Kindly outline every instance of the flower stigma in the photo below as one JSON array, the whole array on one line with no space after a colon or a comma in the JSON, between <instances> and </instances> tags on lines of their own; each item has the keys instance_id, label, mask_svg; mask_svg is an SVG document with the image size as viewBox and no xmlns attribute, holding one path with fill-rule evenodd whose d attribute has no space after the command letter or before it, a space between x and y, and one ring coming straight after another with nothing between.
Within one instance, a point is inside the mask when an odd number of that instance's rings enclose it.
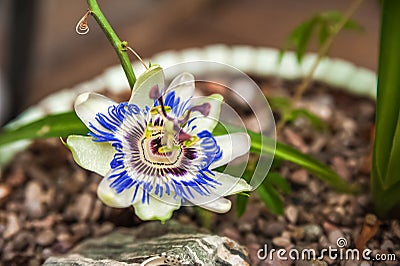
<instances>
[{"instance_id":1,"label":"flower stigma","mask_svg":"<svg viewBox=\"0 0 400 266\"><path fill-rule=\"evenodd\" d=\"M211 105L208 103L204 103L200 105L194 106L187 110L185 112L180 118L171 116L169 114L172 110L170 106L165 106L163 97L159 89L158 84L152 87L149 93L149 97L159 103L159 105L151 108L150 113L153 117L152 121L155 121L159 115L164 121L163 126L155 126L151 123L147 124L145 138L149 138L159 133L163 136L161 139L161 145L158 149L159 154L165 154L176 150L180 150L178 143L182 143L184 147L190 147L197 143L199 139L196 135L192 136L182 130L187 123L192 112L197 111L206 117L209 115Z\"/></svg>"}]
</instances>

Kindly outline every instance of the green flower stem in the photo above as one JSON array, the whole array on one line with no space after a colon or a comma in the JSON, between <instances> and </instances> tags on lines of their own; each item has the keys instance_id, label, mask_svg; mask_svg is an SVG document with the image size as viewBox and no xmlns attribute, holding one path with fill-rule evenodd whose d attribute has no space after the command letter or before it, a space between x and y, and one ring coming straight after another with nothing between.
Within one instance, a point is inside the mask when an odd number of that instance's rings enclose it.
<instances>
[{"instance_id":1,"label":"green flower stem","mask_svg":"<svg viewBox=\"0 0 400 266\"><path fill-rule=\"evenodd\" d=\"M129 85L131 89L132 89L136 81L136 78L133 70L132 65L127 54L127 41L121 41L103 14L98 5L96 0L86 0L89 7L91 14L99 25L105 34L107 38L111 43L115 50L128 80Z\"/></svg>"}]
</instances>

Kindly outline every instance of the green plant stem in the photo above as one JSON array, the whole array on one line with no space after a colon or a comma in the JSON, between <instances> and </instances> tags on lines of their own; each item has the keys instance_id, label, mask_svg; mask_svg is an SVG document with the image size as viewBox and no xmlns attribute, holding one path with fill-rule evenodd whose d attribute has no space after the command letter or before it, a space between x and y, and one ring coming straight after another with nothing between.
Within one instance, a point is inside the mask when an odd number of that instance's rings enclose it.
<instances>
[{"instance_id":1,"label":"green plant stem","mask_svg":"<svg viewBox=\"0 0 400 266\"><path fill-rule=\"evenodd\" d=\"M91 14L99 25L114 48L115 52L116 52L124 71L129 83L130 88L132 89L136 81L136 78L133 70L132 65L127 54L126 45L127 47L127 42L121 41L103 14L98 5L96 0L86 0Z\"/></svg>"},{"instance_id":2,"label":"green plant stem","mask_svg":"<svg viewBox=\"0 0 400 266\"><path fill-rule=\"evenodd\" d=\"M381 19L380 44L379 56L378 79L376 109L376 126L373 155L371 179L370 186L375 210L381 218L400 217L400 166L399 162L400 152L400 78L399 74L400 70L400 53L399 49L400 43L400 30L398 26L400 22L400 1L396 0L385 0L383 3Z\"/></svg>"},{"instance_id":3,"label":"green plant stem","mask_svg":"<svg viewBox=\"0 0 400 266\"><path fill-rule=\"evenodd\" d=\"M363 1L364 0L355 0L338 23L332 29L331 33L329 37L319 50L317 57L312 66L309 72L297 89L292 103L296 104L297 102L302 96L311 81L318 66L323 57L326 55L332 44L334 39L354 13L358 8Z\"/></svg>"},{"instance_id":4,"label":"green plant stem","mask_svg":"<svg viewBox=\"0 0 400 266\"><path fill-rule=\"evenodd\" d=\"M307 75L303 79L301 83L297 88L291 104L292 106L296 106L297 102L301 99L305 91L309 85L313 77L318 66L323 58L329 50L334 40L334 39L361 4L364 0L355 0L347 10L344 15L338 23L332 28L331 33L329 37L326 41L320 48L318 51L317 57L313 63ZM276 128L278 133L286 123L286 119L281 119L278 123Z\"/></svg>"}]
</instances>

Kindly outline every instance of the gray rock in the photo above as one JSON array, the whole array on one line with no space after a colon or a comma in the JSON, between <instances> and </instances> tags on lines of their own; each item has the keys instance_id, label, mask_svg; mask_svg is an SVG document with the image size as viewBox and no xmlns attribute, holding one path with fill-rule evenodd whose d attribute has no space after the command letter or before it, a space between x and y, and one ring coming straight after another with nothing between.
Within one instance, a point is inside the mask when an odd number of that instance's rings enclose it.
<instances>
[{"instance_id":1,"label":"gray rock","mask_svg":"<svg viewBox=\"0 0 400 266\"><path fill-rule=\"evenodd\" d=\"M290 205L286 207L284 211L286 217L291 224L296 224L298 217L299 211L297 207L293 205Z\"/></svg>"},{"instance_id":2,"label":"gray rock","mask_svg":"<svg viewBox=\"0 0 400 266\"><path fill-rule=\"evenodd\" d=\"M351 260L352 261L345 261L344 266L358 266L359 265L359 261L355 261Z\"/></svg>"},{"instance_id":3,"label":"gray rock","mask_svg":"<svg viewBox=\"0 0 400 266\"><path fill-rule=\"evenodd\" d=\"M315 224L309 224L304 226L304 237L306 240L307 241L311 242L317 240L322 234L322 229L319 225Z\"/></svg>"},{"instance_id":4,"label":"gray rock","mask_svg":"<svg viewBox=\"0 0 400 266\"><path fill-rule=\"evenodd\" d=\"M144 224L137 228L133 228L119 229L103 237L91 239L85 241L73 249L70 254L60 257L51 257L43 264L46 266L55 265L59 266L74 265L78 266L95 265L142 265L190 265L250 265L247 251L231 239L214 235L203 234L197 233L194 227L186 225L182 225L174 221L170 221L163 225L158 222L152 222Z\"/></svg>"},{"instance_id":5,"label":"gray rock","mask_svg":"<svg viewBox=\"0 0 400 266\"><path fill-rule=\"evenodd\" d=\"M305 260L307 261L299 260L301 261L296 261L294 265L297 266L324 266L328 265L325 261L315 260Z\"/></svg>"},{"instance_id":6,"label":"gray rock","mask_svg":"<svg viewBox=\"0 0 400 266\"><path fill-rule=\"evenodd\" d=\"M4 239L7 239L11 237L17 233L20 229L21 227L19 223L19 220L15 213L11 213L7 215L7 225L3 234Z\"/></svg>"},{"instance_id":7,"label":"gray rock","mask_svg":"<svg viewBox=\"0 0 400 266\"><path fill-rule=\"evenodd\" d=\"M93 198L93 196L92 195L88 193L83 193L85 194L80 195L77 199L75 207L77 217L79 221L85 221L89 216L92 210Z\"/></svg>"},{"instance_id":8,"label":"gray rock","mask_svg":"<svg viewBox=\"0 0 400 266\"><path fill-rule=\"evenodd\" d=\"M384 250L393 250L395 247L392 241L387 239L386 241L385 239L381 245L381 249Z\"/></svg>"},{"instance_id":9,"label":"gray rock","mask_svg":"<svg viewBox=\"0 0 400 266\"><path fill-rule=\"evenodd\" d=\"M305 232L304 227L292 227L291 230L291 237L296 240L300 240L304 238L305 236Z\"/></svg>"},{"instance_id":10,"label":"gray rock","mask_svg":"<svg viewBox=\"0 0 400 266\"><path fill-rule=\"evenodd\" d=\"M363 207L367 207L369 203L370 200L369 195L361 195L357 197L357 201L359 204L360 205Z\"/></svg>"},{"instance_id":11,"label":"gray rock","mask_svg":"<svg viewBox=\"0 0 400 266\"><path fill-rule=\"evenodd\" d=\"M238 226L238 230L241 232L247 233L248 232L252 232L253 228L252 224L248 223L240 223Z\"/></svg>"},{"instance_id":12,"label":"gray rock","mask_svg":"<svg viewBox=\"0 0 400 266\"><path fill-rule=\"evenodd\" d=\"M37 218L41 218L45 213L45 211L42 200L42 196L44 193L41 187L40 183L39 183L35 181L32 181L28 183L28 184L25 191L25 206L26 212L30 218L37 219Z\"/></svg>"},{"instance_id":13,"label":"gray rock","mask_svg":"<svg viewBox=\"0 0 400 266\"><path fill-rule=\"evenodd\" d=\"M332 244L337 244L337 243L340 239L344 239L344 235L342 231L338 229L339 230L335 230L329 233L328 236L329 242ZM347 243L347 240L346 241Z\"/></svg>"},{"instance_id":14,"label":"gray rock","mask_svg":"<svg viewBox=\"0 0 400 266\"><path fill-rule=\"evenodd\" d=\"M106 222L100 225L95 225L94 228L94 236L99 237L97 236L102 236L111 232L114 229L115 225L109 222Z\"/></svg>"},{"instance_id":15,"label":"gray rock","mask_svg":"<svg viewBox=\"0 0 400 266\"><path fill-rule=\"evenodd\" d=\"M321 185L318 181L314 180L311 180L308 184L309 189L312 194L316 196L318 195L321 189Z\"/></svg>"},{"instance_id":16,"label":"gray rock","mask_svg":"<svg viewBox=\"0 0 400 266\"><path fill-rule=\"evenodd\" d=\"M398 221L397 220L393 220L391 223L391 230L397 238L400 238L400 225Z\"/></svg>"},{"instance_id":17,"label":"gray rock","mask_svg":"<svg viewBox=\"0 0 400 266\"><path fill-rule=\"evenodd\" d=\"M342 216L341 214L335 211L330 212L327 216L327 219L331 222L335 224L341 224Z\"/></svg>"},{"instance_id":18,"label":"gray rock","mask_svg":"<svg viewBox=\"0 0 400 266\"><path fill-rule=\"evenodd\" d=\"M266 236L271 237L273 237L281 235L281 234L285 228L285 224L281 222L275 221L277 222L273 222L266 224L265 225L263 229L262 229Z\"/></svg>"},{"instance_id":19,"label":"gray rock","mask_svg":"<svg viewBox=\"0 0 400 266\"><path fill-rule=\"evenodd\" d=\"M336 156L332 160L333 168L343 179L348 180L350 179L351 175L350 169L349 169L347 164L344 158Z\"/></svg>"},{"instance_id":20,"label":"gray rock","mask_svg":"<svg viewBox=\"0 0 400 266\"><path fill-rule=\"evenodd\" d=\"M13 241L13 250L16 251L21 251L25 249L34 242L34 236L30 233L26 231L22 231L15 236Z\"/></svg>"},{"instance_id":21,"label":"gray rock","mask_svg":"<svg viewBox=\"0 0 400 266\"><path fill-rule=\"evenodd\" d=\"M305 185L308 184L309 180L309 177L307 171L303 169L301 169L296 171L295 171L290 177L293 182L297 184Z\"/></svg>"},{"instance_id":22,"label":"gray rock","mask_svg":"<svg viewBox=\"0 0 400 266\"><path fill-rule=\"evenodd\" d=\"M6 185L0 184L0 203L1 201L1 200L5 199L10 193L11 192L10 188Z\"/></svg>"},{"instance_id":23,"label":"gray rock","mask_svg":"<svg viewBox=\"0 0 400 266\"><path fill-rule=\"evenodd\" d=\"M90 216L90 221L96 221L100 218L102 210L103 204L100 200L96 199L93 207L92 212Z\"/></svg>"},{"instance_id":24,"label":"gray rock","mask_svg":"<svg viewBox=\"0 0 400 266\"><path fill-rule=\"evenodd\" d=\"M139 264L133 264L122 262L118 262L114 260L110 260L106 259L102 260L96 260L88 258L86 258L76 254L74 256L74 254L67 257L61 258L51 257L43 264L49 266L67 265L86 266L101 265L105 266L106 265L125 266L130 265L141 265Z\"/></svg>"},{"instance_id":25,"label":"gray rock","mask_svg":"<svg viewBox=\"0 0 400 266\"><path fill-rule=\"evenodd\" d=\"M373 214L367 214L365 217L365 221L364 219L365 224L371 226L375 226L375 224L376 224L378 220L376 216Z\"/></svg>"},{"instance_id":26,"label":"gray rock","mask_svg":"<svg viewBox=\"0 0 400 266\"><path fill-rule=\"evenodd\" d=\"M73 205L69 205L66 211L65 215L69 221L80 221L82 222L87 220L90 216L93 210L94 201L94 197L95 196L90 193L83 193L77 197Z\"/></svg>"},{"instance_id":27,"label":"gray rock","mask_svg":"<svg viewBox=\"0 0 400 266\"><path fill-rule=\"evenodd\" d=\"M276 237L274 238L273 238L272 242L275 246L287 248L285 247L288 247L292 245L291 240L285 237Z\"/></svg>"},{"instance_id":28,"label":"gray rock","mask_svg":"<svg viewBox=\"0 0 400 266\"><path fill-rule=\"evenodd\" d=\"M238 240L240 237L238 230L235 228L230 226L225 228L224 228L221 233L222 236L225 236L233 240Z\"/></svg>"},{"instance_id":29,"label":"gray rock","mask_svg":"<svg viewBox=\"0 0 400 266\"><path fill-rule=\"evenodd\" d=\"M71 227L73 234L76 238L80 239L84 237L85 237L90 234L90 230L89 226L85 223L76 223L78 224L73 224Z\"/></svg>"},{"instance_id":30,"label":"gray rock","mask_svg":"<svg viewBox=\"0 0 400 266\"><path fill-rule=\"evenodd\" d=\"M51 244L55 241L56 236L54 232L52 230L48 229L41 232L37 235L36 241L39 245L43 246L47 246Z\"/></svg>"},{"instance_id":31,"label":"gray rock","mask_svg":"<svg viewBox=\"0 0 400 266\"><path fill-rule=\"evenodd\" d=\"M310 148L306 145L301 136L292 130L288 128L285 128L283 132L284 136L285 135L287 142L291 144L297 148L304 153L308 153L309 149Z\"/></svg>"}]
</instances>

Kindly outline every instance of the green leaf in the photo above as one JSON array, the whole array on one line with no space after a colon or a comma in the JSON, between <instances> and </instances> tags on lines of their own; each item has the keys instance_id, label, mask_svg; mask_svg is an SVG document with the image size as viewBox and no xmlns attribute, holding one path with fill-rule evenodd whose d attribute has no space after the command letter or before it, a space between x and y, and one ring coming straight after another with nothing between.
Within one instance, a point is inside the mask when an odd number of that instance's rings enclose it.
<instances>
[{"instance_id":1,"label":"green leaf","mask_svg":"<svg viewBox=\"0 0 400 266\"><path fill-rule=\"evenodd\" d=\"M354 20L350 19L345 23L344 28L344 29L360 31L364 30L364 29L361 24L360 24Z\"/></svg>"},{"instance_id":2,"label":"green leaf","mask_svg":"<svg viewBox=\"0 0 400 266\"><path fill-rule=\"evenodd\" d=\"M289 194L291 190L290 186L286 180L279 173L275 172L269 172L267 176L263 182L256 190L259 195L261 199L265 204L268 209L274 214L282 214L284 209L284 205L282 199L281 193ZM244 212L247 206L248 196L244 199L242 195L238 195L236 202L236 211L239 218ZM253 176L252 167L248 166L242 176L245 180L249 182Z\"/></svg>"},{"instance_id":3,"label":"green leaf","mask_svg":"<svg viewBox=\"0 0 400 266\"><path fill-rule=\"evenodd\" d=\"M284 50L286 50L292 47L296 50L296 55L298 62L302 62L301 61L306 51L314 30L315 26L316 26L318 21L317 21L316 17L312 17L302 23L296 28L292 31L283 48L280 52L279 59L280 60L282 59L284 52Z\"/></svg>"},{"instance_id":4,"label":"green leaf","mask_svg":"<svg viewBox=\"0 0 400 266\"><path fill-rule=\"evenodd\" d=\"M293 109L291 112L292 117L292 121L296 120L297 118L301 116L305 118L310 121L312 126L317 129L322 130L326 130L328 127L328 125L322 120L317 116L311 112L306 109L300 108L298 109Z\"/></svg>"},{"instance_id":5,"label":"green leaf","mask_svg":"<svg viewBox=\"0 0 400 266\"><path fill-rule=\"evenodd\" d=\"M266 206L273 214L282 215L284 211L284 204L282 199L279 194L273 187L269 186L262 185L258 187L256 191L259 196Z\"/></svg>"},{"instance_id":6,"label":"green leaf","mask_svg":"<svg viewBox=\"0 0 400 266\"><path fill-rule=\"evenodd\" d=\"M249 197L247 196L241 195L237 195L236 198L236 213L238 217L241 217L244 213L246 210L247 205Z\"/></svg>"},{"instance_id":7,"label":"green leaf","mask_svg":"<svg viewBox=\"0 0 400 266\"><path fill-rule=\"evenodd\" d=\"M343 18L344 14L338 11L329 11L321 13L320 12L320 17L322 21L326 22L330 27L333 27ZM362 30L363 28L359 23L354 20L350 18L347 21L343 27L344 29L353 30Z\"/></svg>"},{"instance_id":8,"label":"green leaf","mask_svg":"<svg viewBox=\"0 0 400 266\"><path fill-rule=\"evenodd\" d=\"M291 108L291 103L289 99L290 98L284 97L272 97L268 98L268 103L269 103L272 110L275 111L279 111L283 109L287 109Z\"/></svg>"},{"instance_id":9,"label":"green leaf","mask_svg":"<svg viewBox=\"0 0 400 266\"><path fill-rule=\"evenodd\" d=\"M268 175L260 187L257 188L256 191L269 210L274 214L278 215L283 214L284 210L284 203L282 199L283 197L279 191L283 192L283 193L287 194L291 192L290 186L286 180L286 179L282 177L279 173L275 172L269 172Z\"/></svg>"},{"instance_id":10,"label":"green leaf","mask_svg":"<svg viewBox=\"0 0 400 266\"><path fill-rule=\"evenodd\" d=\"M284 53L286 49L293 48L295 50L298 62L300 63L304 56L313 37L314 32L318 31L318 41L319 47L322 47L324 44L334 32L334 28L337 26L338 22L342 19L344 15L340 12L334 11L325 12L319 13L306 20L303 22L291 32L279 54L279 62L283 57ZM348 19L343 28L350 30L362 30L362 26L352 19Z\"/></svg>"},{"instance_id":11,"label":"green leaf","mask_svg":"<svg viewBox=\"0 0 400 266\"><path fill-rule=\"evenodd\" d=\"M370 185L372 192L372 197L376 213L382 218L389 218L387 217L399 218L400 208L400 181L394 184L387 189L384 189L380 180L377 178L376 168L373 167L371 181Z\"/></svg>"},{"instance_id":12,"label":"green leaf","mask_svg":"<svg viewBox=\"0 0 400 266\"><path fill-rule=\"evenodd\" d=\"M383 3L383 9L381 21L380 53L379 61L376 112L376 130L374 146L371 185L373 200L378 212L381 216L387 216L390 210L395 206L400 206L400 165L399 161L400 155L400 77L400 26L400 1L396 0L385 0Z\"/></svg>"},{"instance_id":13,"label":"green leaf","mask_svg":"<svg viewBox=\"0 0 400 266\"><path fill-rule=\"evenodd\" d=\"M288 122L292 122L301 116L309 120L314 128L318 129L323 130L327 129L328 125L317 116L311 112L306 109L302 108L292 108L289 98L277 97L273 97L268 99L272 110L279 112L284 120Z\"/></svg>"},{"instance_id":14,"label":"green leaf","mask_svg":"<svg viewBox=\"0 0 400 266\"><path fill-rule=\"evenodd\" d=\"M274 186L279 189L286 194L289 194L291 191L290 185L289 184L285 178L281 176L278 172L270 172L264 182L264 185L273 186Z\"/></svg>"},{"instance_id":15,"label":"green leaf","mask_svg":"<svg viewBox=\"0 0 400 266\"><path fill-rule=\"evenodd\" d=\"M295 45L296 49L296 54L298 62L302 62L301 61L307 49L311 39L312 35L313 32L318 22L318 20L314 18L309 19L311 20L305 22L298 27L292 34L290 38Z\"/></svg>"},{"instance_id":16,"label":"green leaf","mask_svg":"<svg viewBox=\"0 0 400 266\"><path fill-rule=\"evenodd\" d=\"M15 129L5 129L0 135L0 146L5 144L24 139L35 139L55 137L66 137L73 134L82 135L87 134L88 130L74 112L68 112L66 113L51 115L45 117L25 125Z\"/></svg>"},{"instance_id":17,"label":"green leaf","mask_svg":"<svg viewBox=\"0 0 400 266\"><path fill-rule=\"evenodd\" d=\"M395 131L395 133L393 139L392 147L390 152L388 165L387 168L387 172L385 178L384 188L388 188L392 186L400 181L400 167L399 163L400 153L400 108L398 111L399 115L397 118L397 125Z\"/></svg>"},{"instance_id":18,"label":"green leaf","mask_svg":"<svg viewBox=\"0 0 400 266\"><path fill-rule=\"evenodd\" d=\"M330 33L330 29L328 23L326 21L322 21L320 27L318 38L320 48L325 42L326 42L329 37Z\"/></svg>"},{"instance_id":19,"label":"green leaf","mask_svg":"<svg viewBox=\"0 0 400 266\"><path fill-rule=\"evenodd\" d=\"M400 31L397 26L400 21L400 16L394 11L400 11L400 1L384 1L383 10L379 65L377 98L376 119L376 129L374 153L374 160L376 169L384 188L388 188L392 184L399 180L400 166L398 162L399 151L399 143L400 101L400 95L399 91L400 85L400 49ZM389 174L388 168L392 169ZM397 169L399 171L392 171Z\"/></svg>"}]
</instances>

